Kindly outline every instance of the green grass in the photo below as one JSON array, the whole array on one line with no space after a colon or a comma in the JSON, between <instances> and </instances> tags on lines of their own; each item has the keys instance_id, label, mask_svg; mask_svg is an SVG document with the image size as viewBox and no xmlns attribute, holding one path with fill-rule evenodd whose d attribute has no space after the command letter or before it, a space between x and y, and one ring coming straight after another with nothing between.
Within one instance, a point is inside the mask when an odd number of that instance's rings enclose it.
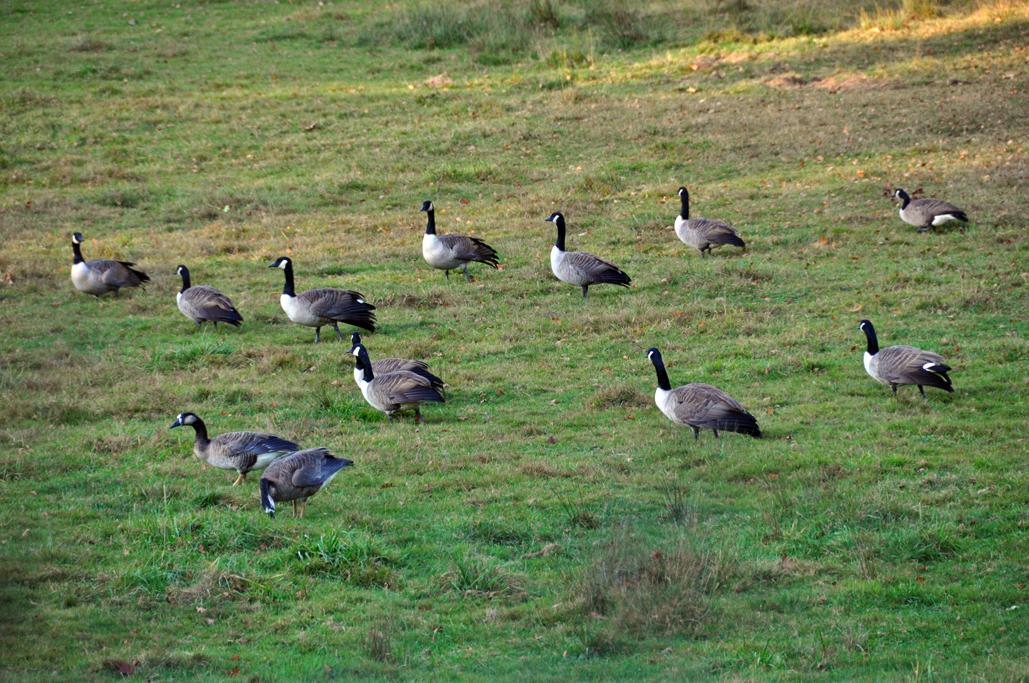
<instances>
[{"instance_id":1,"label":"green grass","mask_svg":"<svg viewBox=\"0 0 1029 683\"><path fill-rule=\"evenodd\" d=\"M532 1L444 4L394 3L7 3L0 11L0 415L0 646L3 680L259 680L440 679L1025 680L1027 319L1026 314L1026 6L1017 2ZM288 323L278 305L282 274L265 266L284 252L294 257L299 287L342 286L363 291L379 308L381 331L364 339L372 356L424 357L449 384L447 404L426 406L420 429L408 418L390 424L359 397L345 346ZM166 429L181 410L197 411L214 432L268 430L356 461L296 518L261 514L255 479L232 489L232 474L199 467L188 435ZM661 347L674 383L709 382L728 390L760 419L764 440L677 431L653 406L648 346ZM955 395L904 389L896 400L863 373L861 317L875 321L882 341L934 348L954 366ZM433 199L442 232L475 232L500 251L503 271L474 267L475 283L447 282L420 259L423 199ZM609 257L634 277L631 290L597 287L588 302L548 273L552 210L567 214L570 245ZM154 279L147 290L97 302L71 288L69 233L83 231L86 256L135 259ZM177 263L232 297L247 321L240 330L197 331L174 307ZM749 249L702 259L673 237L678 185L689 185L696 214L731 220ZM899 185L956 202L973 216L971 225L922 236L900 222L883 188Z\"/></svg>"}]
</instances>

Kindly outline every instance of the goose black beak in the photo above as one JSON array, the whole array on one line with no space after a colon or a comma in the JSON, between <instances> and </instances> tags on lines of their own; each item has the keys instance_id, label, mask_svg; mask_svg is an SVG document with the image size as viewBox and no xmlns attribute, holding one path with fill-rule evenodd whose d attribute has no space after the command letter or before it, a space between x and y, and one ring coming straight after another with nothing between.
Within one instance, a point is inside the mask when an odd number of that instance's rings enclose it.
<instances>
[{"instance_id":1,"label":"goose black beak","mask_svg":"<svg viewBox=\"0 0 1029 683\"><path fill-rule=\"evenodd\" d=\"M272 263L267 266L270 268L275 268L279 267L274 263Z\"/></svg>"},{"instance_id":2,"label":"goose black beak","mask_svg":"<svg viewBox=\"0 0 1029 683\"><path fill-rule=\"evenodd\" d=\"M179 427L181 427L183 423L181 421L177 420L173 422L169 429L173 429Z\"/></svg>"}]
</instances>

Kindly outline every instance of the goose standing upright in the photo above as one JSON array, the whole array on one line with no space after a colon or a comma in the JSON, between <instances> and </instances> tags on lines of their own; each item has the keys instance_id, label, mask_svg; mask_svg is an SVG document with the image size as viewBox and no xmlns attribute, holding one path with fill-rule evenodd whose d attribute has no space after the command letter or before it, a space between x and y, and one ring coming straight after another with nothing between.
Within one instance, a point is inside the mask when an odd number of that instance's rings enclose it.
<instances>
[{"instance_id":1,"label":"goose standing upright","mask_svg":"<svg viewBox=\"0 0 1029 683\"><path fill-rule=\"evenodd\" d=\"M182 289L177 293L176 298L178 308L186 317L194 321L199 328L204 321L212 322L216 326L220 322L239 327L244 320L229 298L213 287L203 285L191 286L190 270L184 265L178 265L176 272L182 279Z\"/></svg>"},{"instance_id":2,"label":"goose standing upright","mask_svg":"<svg viewBox=\"0 0 1029 683\"><path fill-rule=\"evenodd\" d=\"M379 375L375 373L366 348L361 344L357 344L350 350L356 359L356 365L359 372L355 372L355 379L367 403L386 414L391 422L394 414L405 407L414 408L416 424L421 423L420 402L444 402L445 399L432 380L423 375L407 370L398 370Z\"/></svg>"},{"instance_id":3,"label":"goose standing upright","mask_svg":"<svg viewBox=\"0 0 1029 683\"><path fill-rule=\"evenodd\" d=\"M681 203L680 213L676 217L674 225L675 233L682 242L697 249L703 257L714 247L725 245L737 246L745 249L746 245L732 226L722 221L700 218L689 218L689 195L686 187L680 187L678 193Z\"/></svg>"},{"instance_id":4,"label":"goose standing upright","mask_svg":"<svg viewBox=\"0 0 1029 683\"><path fill-rule=\"evenodd\" d=\"M71 280L77 290L98 297L113 290L116 298L121 287L142 287L151 280L146 273L136 268L134 262L102 259L85 261L81 253L81 243L85 240L81 232L75 232L72 236L73 260L71 271Z\"/></svg>"},{"instance_id":5,"label":"goose standing upright","mask_svg":"<svg viewBox=\"0 0 1029 683\"><path fill-rule=\"evenodd\" d=\"M948 375L951 368L944 363L944 358L936 353L909 346L899 345L880 349L874 328L870 320L862 320L858 327L866 333L867 349L863 355L863 362L867 373L878 382L890 386L895 397L899 385L917 385L923 398L927 398L923 387L927 386L939 388L948 392L954 392L952 383Z\"/></svg>"},{"instance_id":6,"label":"goose standing upright","mask_svg":"<svg viewBox=\"0 0 1029 683\"><path fill-rule=\"evenodd\" d=\"M256 432L232 432L219 435L213 439L209 438L206 426L202 419L192 412L185 412L179 414L169 429L173 429L183 426L192 426L195 432L194 455L204 462L219 469L236 470L238 475L232 486L241 485L245 480L246 474L252 471L263 469L279 457L301 449L299 445L276 435Z\"/></svg>"},{"instance_id":7,"label":"goose standing upright","mask_svg":"<svg viewBox=\"0 0 1029 683\"><path fill-rule=\"evenodd\" d=\"M497 269L499 265L499 256L494 249L479 238L454 234L441 236L437 235L434 214L434 207L431 201L426 200L420 210L427 213L427 223L422 245L423 258L432 267L444 270L446 278L449 281L449 270L462 267L467 282L472 280L467 269L470 262L480 262Z\"/></svg>"},{"instance_id":8,"label":"goose standing upright","mask_svg":"<svg viewBox=\"0 0 1029 683\"><path fill-rule=\"evenodd\" d=\"M350 459L334 457L327 448L313 448L292 453L272 463L264 473L260 481L260 492L262 506L265 512L274 517L277 502L292 501L294 517L303 517L308 499L322 489L344 468L354 464Z\"/></svg>"},{"instance_id":9,"label":"goose standing upright","mask_svg":"<svg viewBox=\"0 0 1029 683\"><path fill-rule=\"evenodd\" d=\"M581 287L584 300L588 295L588 289L590 285L607 283L629 288L632 279L618 267L587 252L565 251L565 240L566 228L564 216L559 211L544 220L555 224L557 231L557 237L550 256L552 273L561 281Z\"/></svg>"},{"instance_id":10,"label":"goose standing upright","mask_svg":"<svg viewBox=\"0 0 1029 683\"><path fill-rule=\"evenodd\" d=\"M926 232L932 227L939 226L951 221L968 222L968 217L964 211L952 204L941 200L926 198L912 200L906 191L900 187L894 191L894 198L902 203L898 214L904 222L916 227L919 233Z\"/></svg>"},{"instance_id":11,"label":"goose standing upright","mask_svg":"<svg viewBox=\"0 0 1029 683\"><path fill-rule=\"evenodd\" d=\"M430 371L428 365L424 361L395 358L385 358L376 360L371 363L374 376L378 376L397 371L409 371L422 376L429 380L434 388L442 394L445 383L442 379ZM359 333L353 331L351 335L352 348L363 344ZM362 369L355 362L354 377L359 386L364 373Z\"/></svg>"},{"instance_id":12,"label":"goose standing upright","mask_svg":"<svg viewBox=\"0 0 1029 683\"><path fill-rule=\"evenodd\" d=\"M739 432L760 439L761 434L757 421L742 405L722 390L708 384L692 383L672 389L660 352L657 348L651 348L646 352L656 370L658 386L655 392L655 403L664 415L674 423L690 426L697 440L701 428L711 428L717 439L719 430Z\"/></svg>"},{"instance_id":13,"label":"goose standing upright","mask_svg":"<svg viewBox=\"0 0 1029 683\"><path fill-rule=\"evenodd\" d=\"M337 324L341 322L373 332L375 328L375 306L366 303L363 295L356 291L331 288L321 288L309 290L297 295L294 288L294 278L292 262L289 257L280 257L268 267L283 269L285 278L283 292L280 298L280 305L292 322L302 325L315 328L316 332L315 344L320 342L320 329L324 326L332 326L340 340L345 340Z\"/></svg>"}]
</instances>

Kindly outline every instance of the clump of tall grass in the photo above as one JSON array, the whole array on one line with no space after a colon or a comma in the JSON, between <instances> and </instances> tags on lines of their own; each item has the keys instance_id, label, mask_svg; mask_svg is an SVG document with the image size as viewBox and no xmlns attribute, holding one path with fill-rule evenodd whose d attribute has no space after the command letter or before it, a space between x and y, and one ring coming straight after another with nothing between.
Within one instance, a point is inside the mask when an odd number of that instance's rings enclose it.
<instances>
[{"instance_id":1,"label":"clump of tall grass","mask_svg":"<svg viewBox=\"0 0 1029 683\"><path fill-rule=\"evenodd\" d=\"M304 573L334 575L345 581L361 586L371 586L390 587L395 586L397 580L391 566L396 562L377 548L369 537L352 532L340 534L334 530L315 539L305 535L294 548L294 558Z\"/></svg>"}]
</instances>

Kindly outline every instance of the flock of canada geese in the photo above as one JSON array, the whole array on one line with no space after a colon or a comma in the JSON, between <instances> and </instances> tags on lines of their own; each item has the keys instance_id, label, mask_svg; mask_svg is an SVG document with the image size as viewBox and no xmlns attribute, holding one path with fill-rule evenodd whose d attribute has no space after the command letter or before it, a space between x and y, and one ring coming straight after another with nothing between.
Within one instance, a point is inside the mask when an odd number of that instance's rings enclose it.
<instances>
[{"instance_id":1,"label":"flock of canada geese","mask_svg":"<svg viewBox=\"0 0 1029 683\"><path fill-rule=\"evenodd\" d=\"M179 414L170 428L189 426L195 431L193 454L208 465L238 473L233 486L243 484L249 472L262 470L260 497L263 510L274 517L277 502L292 502L294 516L302 517L308 500L353 461L332 455L327 448L302 448L299 444L272 434L253 432L230 432L210 438L205 422L191 411ZM394 358L372 360L358 333L352 332L350 353L355 357L354 379L367 403L391 419L401 409L413 409L416 423L421 422L421 403L443 402L445 384L423 361ZM675 424L690 427L697 439L701 429L737 432L758 438L762 435L756 418L726 392L709 384L692 383L673 389L660 350L651 347L646 353L656 372L655 404ZM376 324L375 308L360 292L325 287L296 293L292 259L283 256L268 266L283 270L284 282L280 303L290 322L314 328L316 344L322 328L330 325L340 340L345 340L339 323L373 332ZM879 347L873 323L863 319L859 326L868 340L863 364L870 377L896 391L900 385L916 385L924 398L926 386L953 392L948 366L939 354L909 346ZM585 300L591 285L612 284L628 288L632 279L615 265L587 252L566 250L566 218L558 211L545 219L556 226L556 240L550 255L551 269L557 280L580 287ZM437 235L433 203L426 200L420 209L428 215L421 251L426 262L449 277L450 270L461 269L468 280L470 262L499 267L499 253L484 241L471 235ZM72 234L73 262L70 276L76 289L98 297L124 288L143 287L151 278L131 262L114 260L85 260L82 253L83 234ZM175 269L183 284L176 297L180 312L199 326L206 322L240 326L244 319L228 297L212 286L192 284L190 270L183 264ZM675 233L683 243L698 250L702 256L722 245L746 247L734 226L720 220L691 217L688 189L679 187L681 209L674 222ZM900 204L900 219L923 232L950 221L968 222L966 213L950 203L934 199L913 199L899 187L892 195Z\"/></svg>"}]
</instances>

